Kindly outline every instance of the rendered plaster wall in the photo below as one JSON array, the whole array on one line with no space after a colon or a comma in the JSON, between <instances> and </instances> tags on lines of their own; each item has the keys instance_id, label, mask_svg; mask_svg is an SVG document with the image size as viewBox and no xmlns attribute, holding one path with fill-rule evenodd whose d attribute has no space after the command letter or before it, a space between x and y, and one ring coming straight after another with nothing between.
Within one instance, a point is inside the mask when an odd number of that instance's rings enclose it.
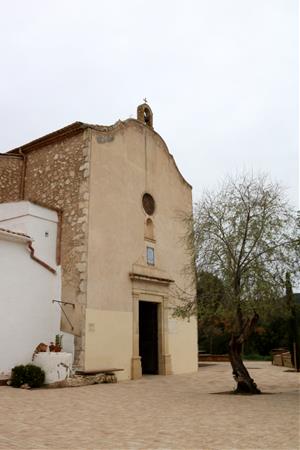
<instances>
[{"instance_id":1,"label":"rendered plaster wall","mask_svg":"<svg viewBox=\"0 0 300 450\"><path fill-rule=\"evenodd\" d=\"M67 305L64 308L73 328L66 319L62 316L62 329L75 335L75 363L83 367L84 357L84 342L86 291L87 231L88 212L89 202L89 131L79 134L38 149L33 150L27 154L27 159L25 185L25 199L62 212L61 231L62 300L75 303L75 309Z\"/></svg>"},{"instance_id":2,"label":"rendered plaster wall","mask_svg":"<svg viewBox=\"0 0 300 450\"><path fill-rule=\"evenodd\" d=\"M88 265L88 308L103 311L131 312L133 308L133 286L128 274L140 267L142 272L154 276L163 275L175 280L177 286L193 294L195 288L182 272L189 259L180 240L185 232L183 222L178 218L181 212L191 212L192 207L191 188L183 179L176 168L174 161L161 138L149 128L134 120L129 120L114 129L105 133L94 131L92 139ZM168 337L172 348L175 372L190 372L197 369L197 330L195 321L191 321L183 326L179 325L176 331ZM156 209L152 217L154 225L154 241L146 241L144 233L147 216L142 207L142 195L148 191L155 199ZM150 267L146 261L146 248L148 244L155 249L155 267ZM170 287L169 307L179 301L174 287ZM101 359L101 350L94 345L92 358ZM182 366L178 362L186 351L190 355ZM116 338L112 337L114 347L118 345ZM176 345L180 340L183 344L177 349Z\"/></svg>"},{"instance_id":3,"label":"rendered plaster wall","mask_svg":"<svg viewBox=\"0 0 300 450\"><path fill-rule=\"evenodd\" d=\"M57 228L58 219L56 211L50 210L31 203L27 201L20 201L18 202L11 202L0 204L0 227L28 235L32 238L33 243L32 243L36 256L51 267L56 268L56 250Z\"/></svg>"},{"instance_id":4,"label":"rendered plaster wall","mask_svg":"<svg viewBox=\"0 0 300 450\"><path fill-rule=\"evenodd\" d=\"M172 365L173 373L186 373L192 371L197 371L198 367L197 357L198 359L198 351L197 334L195 338L195 331L197 328L197 323L196 318L192 317L191 316L190 321L177 319L169 317L169 325L168 329L169 333L169 351L172 356ZM188 368L194 368L191 370Z\"/></svg>"},{"instance_id":5,"label":"rendered plaster wall","mask_svg":"<svg viewBox=\"0 0 300 450\"><path fill-rule=\"evenodd\" d=\"M0 351L0 371L8 371L15 365L31 362L32 354L39 343L43 342L47 344L54 339L56 334L60 332L60 310L57 304L52 303L53 299L60 297L61 278L60 273L60 267L52 266L56 271L55 275L37 262L31 259L26 238L2 233L0 235L0 265L1 269L0 278L1 289L0 304L2 313L0 320L0 341L5 344ZM35 240L37 248L43 247L44 251L43 255L47 261L54 263L53 258L53 241L48 240L46 244L38 245L41 238L39 234L40 226L44 226L48 220L47 215L42 218L36 218L35 223L30 224L32 236ZM22 231L20 221L12 219L5 221L6 229ZM8 207L12 204L0 204L0 218L8 218ZM56 223L50 220L49 224L54 234L56 229ZM23 224L25 228L31 217L23 217ZM37 250L35 256L41 257Z\"/></svg>"},{"instance_id":6,"label":"rendered plaster wall","mask_svg":"<svg viewBox=\"0 0 300 450\"><path fill-rule=\"evenodd\" d=\"M20 187L22 172L23 164L23 160L21 157L4 155L0 155L0 203L4 202L15 201L19 200L20 194Z\"/></svg>"},{"instance_id":7,"label":"rendered plaster wall","mask_svg":"<svg viewBox=\"0 0 300 450\"><path fill-rule=\"evenodd\" d=\"M52 299L58 295L59 288L58 284L59 276L51 273L31 259L26 245L0 239L1 294L0 300L1 310L6 312L1 315L0 338L2 343L6 343L0 352L0 372L10 371L13 366L20 364L26 364L31 362L32 355L37 345L41 342L49 343L60 330L60 313L58 305L52 303Z\"/></svg>"},{"instance_id":8,"label":"rendered plaster wall","mask_svg":"<svg viewBox=\"0 0 300 450\"><path fill-rule=\"evenodd\" d=\"M130 379L131 369L132 343L132 313L128 312L109 311L87 308L86 313L86 341L85 364L85 370L110 369L115 368L124 369L124 371L116 372L118 380Z\"/></svg>"}]
</instances>

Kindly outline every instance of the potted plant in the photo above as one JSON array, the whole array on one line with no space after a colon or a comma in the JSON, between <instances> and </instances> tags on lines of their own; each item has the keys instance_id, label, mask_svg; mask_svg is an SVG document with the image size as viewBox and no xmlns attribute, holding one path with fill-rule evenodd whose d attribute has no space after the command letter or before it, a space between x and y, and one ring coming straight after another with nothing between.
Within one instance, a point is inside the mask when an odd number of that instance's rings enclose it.
<instances>
[{"instance_id":1,"label":"potted plant","mask_svg":"<svg viewBox=\"0 0 300 450\"><path fill-rule=\"evenodd\" d=\"M50 352L55 352L55 347L56 347L54 343L55 342L50 342L49 349Z\"/></svg>"},{"instance_id":2,"label":"potted plant","mask_svg":"<svg viewBox=\"0 0 300 450\"><path fill-rule=\"evenodd\" d=\"M61 352L62 348L62 341L63 335L57 334L55 337L55 350L53 351L57 352Z\"/></svg>"}]
</instances>

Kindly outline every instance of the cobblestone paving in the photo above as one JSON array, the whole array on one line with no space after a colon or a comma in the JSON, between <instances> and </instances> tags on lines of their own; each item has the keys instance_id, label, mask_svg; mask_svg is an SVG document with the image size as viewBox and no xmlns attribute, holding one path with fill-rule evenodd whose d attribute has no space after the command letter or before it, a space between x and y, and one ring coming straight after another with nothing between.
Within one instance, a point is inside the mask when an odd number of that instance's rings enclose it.
<instances>
[{"instance_id":1,"label":"cobblestone paving","mask_svg":"<svg viewBox=\"0 0 300 450\"><path fill-rule=\"evenodd\" d=\"M231 378L231 371L228 363L213 363L201 366L197 374L167 376L146 376L141 380L81 387L48 390L44 389L30 391L0 386L0 449L71 449L75 450L110 449L170 449L237 450L246 449L295 450L300 448L299 422L299 386L300 374L285 371L288 369L273 366L269 363L251 362L248 366L259 387L270 395L253 396L213 395L214 393L232 390L234 384Z\"/></svg>"}]
</instances>

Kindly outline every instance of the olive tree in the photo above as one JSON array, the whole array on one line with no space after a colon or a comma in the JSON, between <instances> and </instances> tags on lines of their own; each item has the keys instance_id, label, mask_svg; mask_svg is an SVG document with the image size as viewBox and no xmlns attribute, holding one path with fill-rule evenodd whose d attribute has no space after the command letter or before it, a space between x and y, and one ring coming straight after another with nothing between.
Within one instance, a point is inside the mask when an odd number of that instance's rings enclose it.
<instances>
[{"instance_id":1,"label":"olive tree","mask_svg":"<svg viewBox=\"0 0 300 450\"><path fill-rule=\"evenodd\" d=\"M225 180L218 190L204 193L201 199L195 206L193 217L188 217L189 230L187 237L188 248L191 254L193 263L188 269L190 274L208 272L222 281L222 296L220 296L217 309L214 302L213 314L225 316L230 329L229 356L236 385L236 393L260 394L260 390L250 376L242 360L242 348L244 343L255 330L259 317L267 316L281 306L285 291L285 275L287 271L293 280L297 280L299 267L299 236L297 226L296 214L286 201L283 189L276 183L271 182L267 176L255 176L246 174ZM192 299L182 297L183 303L175 311L175 315L186 316L193 314L211 314L211 302L196 302Z\"/></svg>"}]
</instances>

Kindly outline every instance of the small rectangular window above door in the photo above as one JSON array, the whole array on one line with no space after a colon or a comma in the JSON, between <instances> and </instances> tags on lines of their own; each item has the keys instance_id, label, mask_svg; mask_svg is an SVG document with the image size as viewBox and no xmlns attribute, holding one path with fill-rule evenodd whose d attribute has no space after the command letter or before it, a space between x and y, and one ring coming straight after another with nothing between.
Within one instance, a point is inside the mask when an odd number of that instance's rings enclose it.
<instances>
[{"instance_id":1,"label":"small rectangular window above door","mask_svg":"<svg viewBox=\"0 0 300 450\"><path fill-rule=\"evenodd\" d=\"M149 265L153 265L155 264L155 260L154 249L153 247L148 247L147 245L147 264Z\"/></svg>"}]
</instances>

